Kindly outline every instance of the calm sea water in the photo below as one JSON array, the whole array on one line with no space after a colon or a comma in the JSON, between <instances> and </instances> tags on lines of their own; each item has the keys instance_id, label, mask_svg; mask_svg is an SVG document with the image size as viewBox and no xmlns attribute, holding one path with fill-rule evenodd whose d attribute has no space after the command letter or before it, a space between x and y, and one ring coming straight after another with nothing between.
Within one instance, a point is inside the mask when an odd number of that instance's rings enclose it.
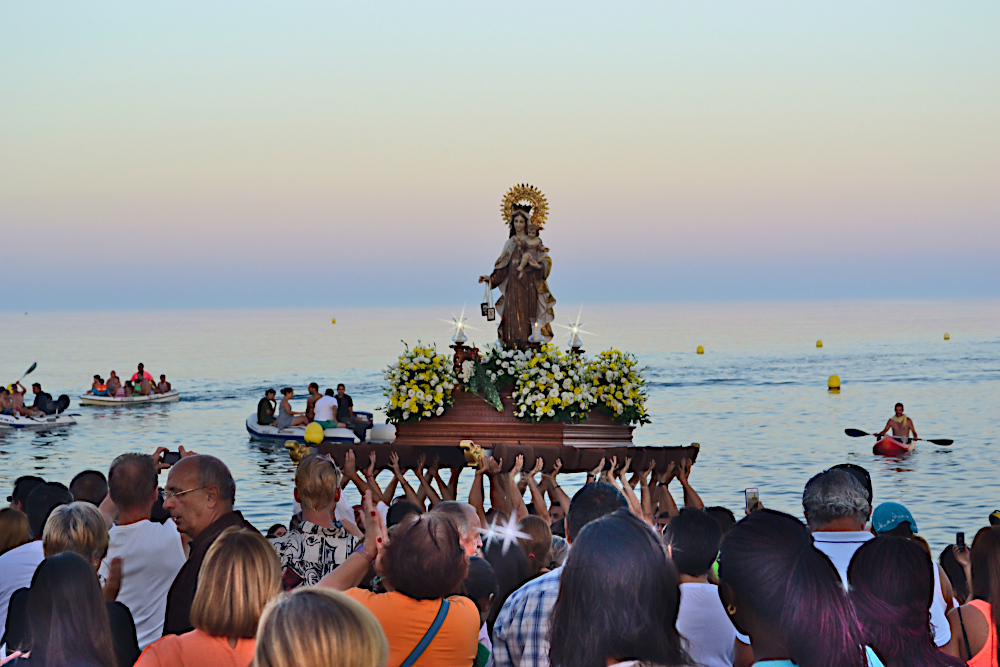
<instances>
[{"instance_id":1,"label":"calm sea water","mask_svg":"<svg viewBox=\"0 0 1000 667\"><path fill-rule=\"evenodd\" d=\"M670 446L698 442L703 446L691 480L707 504L721 504L741 513L744 487L758 486L764 505L801 516L800 491L810 476L835 463L850 462L864 466L873 474L876 502L895 500L911 509L923 535L939 550L960 530L972 535L1000 505L995 428L1000 418L1000 301L995 301L815 303L603 306L584 309L585 347L594 352L613 346L634 352L648 368L653 423L636 431L637 444ZM32 473L65 483L85 467L105 470L114 456L125 451L184 447L218 456L229 464L237 481L237 507L259 528L289 519L293 467L283 447L250 441L243 424L266 387L294 386L301 407L308 381L327 387L344 381L359 410L381 406L381 370L402 352L401 340L433 342L447 349L449 309L368 309L339 311L305 310L0 314L0 379L7 384L37 360L38 368L31 377L52 394L71 394L79 424L60 433L0 432L0 487L8 493L16 476ZM74 398L88 388L92 374L132 373L139 360L154 374L165 373L183 397L178 404L127 408L80 407ZM872 455L873 438L846 438L844 427L881 430L896 401L903 401L921 436L954 438L955 446L944 448L925 443L903 460ZM483 344L496 338L486 321L476 318L470 337ZM842 377L842 393L828 394L825 384L832 373ZM580 475L562 482L570 490L583 483Z\"/></svg>"}]
</instances>

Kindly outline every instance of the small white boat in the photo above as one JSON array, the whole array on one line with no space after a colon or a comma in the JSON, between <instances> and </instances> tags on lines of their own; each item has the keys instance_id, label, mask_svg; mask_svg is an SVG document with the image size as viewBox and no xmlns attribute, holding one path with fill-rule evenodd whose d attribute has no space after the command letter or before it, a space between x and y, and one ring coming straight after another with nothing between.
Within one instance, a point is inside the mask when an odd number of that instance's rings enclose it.
<instances>
[{"instance_id":1,"label":"small white boat","mask_svg":"<svg viewBox=\"0 0 1000 667\"><path fill-rule=\"evenodd\" d=\"M256 412L246 419L246 427L251 437L259 439L304 442L305 426L290 427L278 430L274 425L258 425ZM354 444L362 442L352 430L344 428L324 429L324 441Z\"/></svg>"},{"instance_id":2,"label":"small white boat","mask_svg":"<svg viewBox=\"0 0 1000 667\"><path fill-rule=\"evenodd\" d=\"M116 405L127 405L175 402L179 400L179 394L177 390L173 390L163 393L156 393L148 395L142 395L138 394L126 397L117 397L87 394L80 395L80 401L81 405L101 406Z\"/></svg>"},{"instance_id":3,"label":"small white boat","mask_svg":"<svg viewBox=\"0 0 1000 667\"><path fill-rule=\"evenodd\" d=\"M71 426L77 423L73 416L65 414L56 414L37 417L0 415L0 428L15 429L46 430Z\"/></svg>"}]
</instances>

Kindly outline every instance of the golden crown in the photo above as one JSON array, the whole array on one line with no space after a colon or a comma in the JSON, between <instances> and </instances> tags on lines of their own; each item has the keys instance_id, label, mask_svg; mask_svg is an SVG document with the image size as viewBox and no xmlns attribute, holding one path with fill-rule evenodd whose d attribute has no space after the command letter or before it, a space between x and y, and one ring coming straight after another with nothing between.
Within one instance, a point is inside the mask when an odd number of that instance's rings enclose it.
<instances>
[{"instance_id":1,"label":"golden crown","mask_svg":"<svg viewBox=\"0 0 1000 667\"><path fill-rule=\"evenodd\" d=\"M531 210L530 223L538 226L541 230L544 226L548 212L548 204L545 197L538 188L528 184L518 184L509 189L503 199L501 208L504 224L510 224L511 218L516 210Z\"/></svg>"}]
</instances>

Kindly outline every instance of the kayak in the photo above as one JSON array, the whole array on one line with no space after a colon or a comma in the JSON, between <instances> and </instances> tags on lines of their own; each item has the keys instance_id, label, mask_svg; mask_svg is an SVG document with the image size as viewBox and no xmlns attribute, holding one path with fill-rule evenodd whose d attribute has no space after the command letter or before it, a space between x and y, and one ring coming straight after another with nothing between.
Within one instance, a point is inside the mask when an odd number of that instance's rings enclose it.
<instances>
[{"instance_id":1,"label":"kayak","mask_svg":"<svg viewBox=\"0 0 1000 667\"><path fill-rule=\"evenodd\" d=\"M68 427L77 424L76 420L72 416L64 414L56 414L37 417L17 416L4 415L0 414L0 428L15 429L48 429Z\"/></svg>"},{"instance_id":2,"label":"kayak","mask_svg":"<svg viewBox=\"0 0 1000 667\"><path fill-rule=\"evenodd\" d=\"M891 437L886 437L877 441L873 448L873 453L878 455L895 456L910 452L913 448L913 444L905 444Z\"/></svg>"},{"instance_id":3,"label":"kayak","mask_svg":"<svg viewBox=\"0 0 1000 667\"><path fill-rule=\"evenodd\" d=\"M246 428L252 438L266 440L274 440L304 442L305 426L290 427L278 430L274 425L258 425L256 412L246 419ZM352 430L344 428L324 429L324 442L333 442L354 444L362 442Z\"/></svg>"},{"instance_id":4,"label":"kayak","mask_svg":"<svg viewBox=\"0 0 1000 667\"><path fill-rule=\"evenodd\" d=\"M127 405L142 404L175 402L179 400L179 393L175 389L165 393L147 395L135 395L128 397L117 397L86 394L80 396L80 401L81 405L99 406L116 405Z\"/></svg>"}]
</instances>

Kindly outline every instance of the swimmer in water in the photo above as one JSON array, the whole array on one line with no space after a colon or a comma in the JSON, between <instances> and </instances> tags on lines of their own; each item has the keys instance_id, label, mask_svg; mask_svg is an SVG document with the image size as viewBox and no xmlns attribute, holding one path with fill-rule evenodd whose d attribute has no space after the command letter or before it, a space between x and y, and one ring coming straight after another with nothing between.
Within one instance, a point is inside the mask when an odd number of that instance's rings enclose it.
<instances>
[{"instance_id":1,"label":"swimmer in water","mask_svg":"<svg viewBox=\"0 0 1000 667\"><path fill-rule=\"evenodd\" d=\"M911 435L913 439L918 438L915 428L911 419L904 414L904 407L902 403L895 404L895 415L889 419L885 427L876 437L882 438L890 429L894 438L905 444L909 444Z\"/></svg>"}]
</instances>

